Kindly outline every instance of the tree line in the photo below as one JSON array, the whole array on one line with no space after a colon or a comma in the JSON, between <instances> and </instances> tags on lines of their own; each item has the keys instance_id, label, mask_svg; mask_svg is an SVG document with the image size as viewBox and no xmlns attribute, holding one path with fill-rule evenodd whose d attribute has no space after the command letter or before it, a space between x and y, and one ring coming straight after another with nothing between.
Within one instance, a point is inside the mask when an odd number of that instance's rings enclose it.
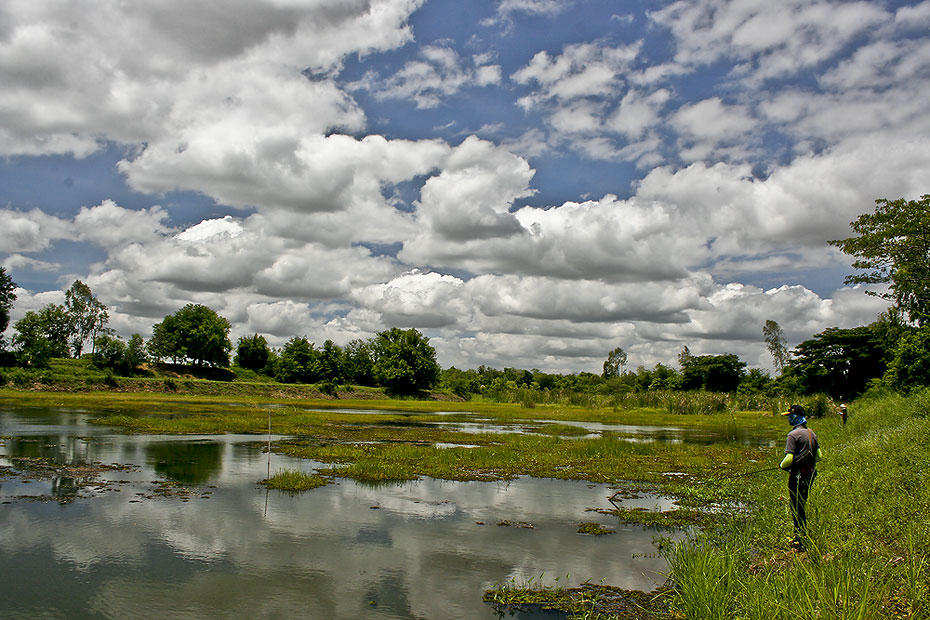
<instances>
[{"instance_id":1,"label":"tree line","mask_svg":"<svg viewBox=\"0 0 930 620\"><path fill-rule=\"evenodd\" d=\"M281 348L271 348L262 334L240 337L235 349L229 339L230 323L209 307L190 303L155 325L148 343L137 333L124 343L108 325L108 310L79 279L65 292L65 302L29 312L15 324L10 351L2 335L7 330L16 287L6 270L0 266L0 362L45 368L52 357L81 357L89 344L89 357L96 366L129 375L147 362L226 368L232 365L287 383L319 383L326 392L342 384L383 387L392 393L407 394L438 387L463 397L494 394L513 389L554 390L588 393L615 393L666 390L779 394L826 394L835 399L852 399L871 387L885 386L902 392L930 384L930 194L916 201L878 199L874 213L862 215L850 225L857 236L830 242L857 259L852 265L861 271L847 278L846 283L888 283L887 292L869 292L889 299L894 305L869 325L846 329L831 327L788 350L781 327L772 319L762 325L761 336L772 356L776 376L750 368L734 354L693 355L687 346L682 347L677 368L661 364L626 371L628 356L621 346L608 351L601 373L554 374L512 368L440 369L428 338L415 329L390 328L367 340L356 339L341 347L329 339L319 346L304 337L293 337Z\"/></svg>"}]
</instances>

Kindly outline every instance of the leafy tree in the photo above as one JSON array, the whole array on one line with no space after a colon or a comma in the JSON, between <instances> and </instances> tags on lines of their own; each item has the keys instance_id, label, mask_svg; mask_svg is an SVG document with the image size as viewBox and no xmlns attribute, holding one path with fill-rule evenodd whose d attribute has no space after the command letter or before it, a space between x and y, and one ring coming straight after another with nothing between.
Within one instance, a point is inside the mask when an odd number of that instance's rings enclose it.
<instances>
[{"instance_id":1,"label":"leafy tree","mask_svg":"<svg viewBox=\"0 0 930 620\"><path fill-rule=\"evenodd\" d=\"M146 351L144 340L140 334L133 334L130 339L127 345L126 358L130 371L135 370L148 361Z\"/></svg>"},{"instance_id":2,"label":"leafy tree","mask_svg":"<svg viewBox=\"0 0 930 620\"><path fill-rule=\"evenodd\" d=\"M888 383L896 389L907 392L919 387L930 386L930 325L923 325L918 329L904 335L897 344L885 378Z\"/></svg>"},{"instance_id":3,"label":"leafy tree","mask_svg":"<svg viewBox=\"0 0 930 620\"><path fill-rule=\"evenodd\" d=\"M345 360L343 350L331 340L325 340L322 348L319 352L318 361L320 379L333 383L340 383L345 381Z\"/></svg>"},{"instance_id":4,"label":"leafy tree","mask_svg":"<svg viewBox=\"0 0 930 620\"><path fill-rule=\"evenodd\" d=\"M720 392L731 392L737 389L743 377L746 364L739 360L738 356L734 354L693 356L689 353L684 358L680 355L679 359L684 361L680 386L684 390L697 389Z\"/></svg>"},{"instance_id":5,"label":"leafy tree","mask_svg":"<svg viewBox=\"0 0 930 620\"><path fill-rule=\"evenodd\" d=\"M227 335L231 327L228 321L206 306L198 304L188 304L173 315L166 317L164 321L153 326L153 336L150 342L150 351L158 358L170 357L176 361L186 359L190 360L197 366L209 365L225 368L229 366L229 356L232 346Z\"/></svg>"},{"instance_id":6,"label":"leafy tree","mask_svg":"<svg viewBox=\"0 0 930 620\"><path fill-rule=\"evenodd\" d=\"M774 383L768 374L757 368L753 368L743 377L738 387L738 392L752 394L767 392L774 386Z\"/></svg>"},{"instance_id":7,"label":"leafy tree","mask_svg":"<svg viewBox=\"0 0 930 620\"><path fill-rule=\"evenodd\" d=\"M181 348L179 343L180 333L180 328L177 317L173 315L169 315L160 323L153 325L153 334L146 346L149 354L157 363L165 359L171 359L176 363L185 357L185 353Z\"/></svg>"},{"instance_id":8,"label":"leafy tree","mask_svg":"<svg viewBox=\"0 0 930 620\"><path fill-rule=\"evenodd\" d=\"M79 280L75 280L65 294L65 308L68 314L72 332L70 340L75 357L80 357L85 343L89 337L94 347L97 335L105 328L109 318L107 307L95 298L89 286Z\"/></svg>"},{"instance_id":9,"label":"leafy tree","mask_svg":"<svg viewBox=\"0 0 930 620\"><path fill-rule=\"evenodd\" d=\"M275 379L284 383L311 383L319 380L319 355L313 344L303 337L294 337L285 344L279 356L275 371Z\"/></svg>"},{"instance_id":10,"label":"leafy tree","mask_svg":"<svg viewBox=\"0 0 930 620\"><path fill-rule=\"evenodd\" d=\"M777 322L773 320L766 320L763 330L763 336L769 351L772 356L775 368L778 373L781 373L788 362L790 358L783 332L783 331Z\"/></svg>"},{"instance_id":11,"label":"leafy tree","mask_svg":"<svg viewBox=\"0 0 930 620\"><path fill-rule=\"evenodd\" d=\"M435 358L435 351L426 338L416 329L401 330L397 327L379 333L372 344L374 356L373 375L376 381L391 392L401 394L409 394L430 388L438 381L440 370Z\"/></svg>"},{"instance_id":12,"label":"leafy tree","mask_svg":"<svg viewBox=\"0 0 930 620\"><path fill-rule=\"evenodd\" d=\"M94 366L103 369L111 369L121 375L126 375L130 374L132 367L128 359L128 346L119 338L105 334L99 336L95 339L94 350L91 355L91 360Z\"/></svg>"},{"instance_id":13,"label":"leafy tree","mask_svg":"<svg viewBox=\"0 0 930 620\"><path fill-rule=\"evenodd\" d=\"M628 357L622 348L618 347L609 352L607 359L603 365L603 378L608 379L619 376L627 362Z\"/></svg>"},{"instance_id":14,"label":"leafy tree","mask_svg":"<svg viewBox=\"0 0 930 620\"><path fill-rule=\"evenodd\" d=\"M861 215L849 224L857 236L829 242L856 259L851 266L866 272L848 276L845 283L890 283L890 291L886 293L870 293L891 300L915 322L922 325L930 320L930 194L925 194L917 201L877 199L874 213Z\"/></svg>"},{"instance_id":15,"label":"leafy tree","mask_svg":"<svg viewBox=\"0 0 930 620\"><path fill-rule=\"evenodd\" d=\"M13 338L13 343L19 350L21 356L26 364L38 367L46 367L51 357L68 357L70 329L68 314L63 306L56 304L50 304L39 311L30 311L20 320L15 323L14 328L16 332Z\"/></svg>"},{"instance_id":16,"label":"leafy tree","mask_svg":"<svg viewBox=\"0 0 930 620\"><path fill-rule=\"evenodd\" d=\"M372 347L372 343L358 339L355 339L346 344L343 350L344 358L344 370L346 381L359 385L374 386Z\"/></svg>"},{"instance_id":17,"label":"leafy tree","mask_svg":"<svg viewBox=\"0 0 930 620\"><path fill-rule=\"evenodd\" d=\"M884 352L875 331L871 327L863 326L850 329L830 328L801 343L795 348L794 357L786 370L792 375L799 377L802 388L808 394L825 393L836 399L848 400L862 393L871 379L881 377L885 371Z\"/></svg>"},{"instance_id":18,"label":"leafy tree","mask_svg":"<svg viewBox=\"0 0 930 620\"><path fill-rule=\"evenodd\" d=\"M447 390L460 397L467 399L472 395L479 393L481 386L481 379L478 373L474 370L462 371L453 366L448 369L441 372L440 386L443 390Z\"/></svg>"},{"instance_id":19,"label":"leafy tree","mask_svg":"<svg viewBox=\"0 0 930 620\"><path fill-rule=\"evenodd\" d=\"M264 369L268 364L271 352L264 337L258 334L251 336L240 337L238 342L235 363L241 368L258 371Z\"/></svg>"},{"instance_id":20,"label":"leafy tree","mask_svg":"<svg viewBox=\"0 0 930 620\"><path fill-rule=\"evenodd\" d=\"M7 273L5 267L0 267L0 350L5 349L4 333L9 326L10 314L9 314L16 297L15 291L16 285Z\"/></svg>"},{"instance_id":21,"label":"leafy tree","mask_svg":"<svg viewBox=\"0 0 930 620\"><path fill-rule=\"evenodd\" d=\"M678 362L681 369L684 370L692 361L693 357L688 346L684 345L682 349L678 356Z\"/></svg>"}]
</instances>

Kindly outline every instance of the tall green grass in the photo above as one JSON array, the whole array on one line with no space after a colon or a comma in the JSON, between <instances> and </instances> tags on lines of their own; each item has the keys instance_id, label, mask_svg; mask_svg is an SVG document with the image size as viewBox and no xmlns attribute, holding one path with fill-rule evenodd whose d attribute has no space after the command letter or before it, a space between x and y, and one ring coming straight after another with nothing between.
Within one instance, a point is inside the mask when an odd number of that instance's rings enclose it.
<instances>
[{"instance_id":1,"label":"tall green grass","mask_svg":"<svg viewBox=\"0 0 930 620\"><path fill-rule=\"evenodd\" d=\"M747 620L781 618L856 620L881 619L930 619L930 595L928 589L930 538L930 390L907 397L884 395L863 398L852 406L849 424L844 427L837 418L811 421L826 453L808 503L810 536L807 553L793 553L787 544L792 534L784 475L753 477L742 482L748 486L747 499L752 508L749 516L735 515L718 528L675 545L668 554L675 588L675 609L689 619L735 618Z\"/></svg>"}]
</instances>

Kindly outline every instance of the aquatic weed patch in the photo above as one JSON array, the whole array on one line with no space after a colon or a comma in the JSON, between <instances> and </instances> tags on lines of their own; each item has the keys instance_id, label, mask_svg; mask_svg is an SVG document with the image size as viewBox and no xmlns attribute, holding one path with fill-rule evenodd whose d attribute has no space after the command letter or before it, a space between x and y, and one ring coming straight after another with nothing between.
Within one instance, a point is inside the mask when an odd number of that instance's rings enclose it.
<instances>
[{"instance_id":1,"label":"aquatic weed patch","mask_svg":"<svg viewBox=\"0 0 930 620\"><path fill-rule=\"evenodd\" d=\"M280 469L270 477L259 482L269 488L293 493L297 493L320 487L330 483L331 479L322 476L318 474L311 474L293 469Z\"/></svg>"},{"instance_id":2,"label":"aquatic weed patch","mask_svg":"<svg viewBox=\"0 0 930 620\"><path fill-rule=\"evenodd\" d=\"M530 580L519 586L513 581L495 586L485 591L482 599L491 605L496 612L502 616L535 609L563 611L570 620L663 620L670 617L668 589L664 587L648 592L629 590L611 586L586 583L578 587L565 588L554 585L544 585L539 581Z\"/></svg>"}]
</instances>

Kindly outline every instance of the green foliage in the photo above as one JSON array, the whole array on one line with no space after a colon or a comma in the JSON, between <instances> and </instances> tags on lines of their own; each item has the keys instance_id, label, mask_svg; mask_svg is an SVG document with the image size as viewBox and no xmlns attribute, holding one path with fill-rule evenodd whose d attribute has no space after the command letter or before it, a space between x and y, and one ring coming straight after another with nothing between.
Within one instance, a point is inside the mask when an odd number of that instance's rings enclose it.
<instances>
[{"instance_id":1,"label":"green foliage","mask_svg":"<svg viewBox=\"0 0 930 620\"><path fill-rule=\"evenodd\" d=\"M673 607L685 618L725 617L766 620L772 618L884 619L930 617L930 588L926 579L930 561L930 390L924 389L905 397L894 394L877 397L866 396L852 404L850 422L844 427L836 416L815 422L816 431L826 453L808 503L810 531L807 553L793 553L786 548L791 528L785 505L785 482L783 476L744 476L733 483L743 487L751 512L723 513L720 528L705 531L676 545L671 552L672 581L675 587Z\"/></svg>"},{"instance_id":2,"label":"green foliage","mask_svg":"<svg viewBox=\"0 0 930 620\"><path fill-rule=\"evenodd\" d=\"M898 200L877 199L874 213L861 215L849 224L857 236L829 242L847 254L856 258L851 267L866 272L846 277L846 283L890 283L890 290L886 293L870 293L894 301L897 307L907 313L912 321L922 324L930 320L930 234L930 195L924 195L918 200Z\"/></svg>"},{"instance_id":3,"label":"green foliage","mask_svg":"<svg viewBox=\"0 0 930 620\"><path fill-rule=\"evenodd\" d=\"M471 395L476 394L480 391L481 385L481 379L477 372L473 370L465 371L460 370L453 366L441 372L439 389L450 392L464 399L468 399Z\"/></svg>"},{"instance_id":4,"label":"green foliage","mask_svg":"<svg viewBox=\"0 0 930 620\"><path fill-rule=\"evenodd\" d=\"M880 341L871 327L864 326L850 329L830 328L799 344L794 351L795 356L786 370L786 374L798 377L803 390L806 394L825 393L838 400L849 400L864 392L870 380L882 376L885 370L884 353Z\"/></svg>"},{"instance_id":5,"label":"green foliage","mask_svg":"<svg viewBox=\"0 0 930 620\"><path fill-rule=\"evenodd\" d=\"M693 356L689 354L684 360L682 367L682 376L680 387L685 390L703 389L716 392L731 392L737 389L744 374L745 362L740 361L736 354Z\"/></svg>"},{"instance_id":6,"label":"green foliage","mask_svg":"<svg viewBox=\"0 0 930 620\"><path fill-rule=\"evenodd\" d=\"M92 364L97 368L112 371L123 376L129 376L145 362L145 349L142 337L138 334L133 335L128 344L118 338L104 334L96 337L94 345L94 351L90 356Z\"/></svg>"},{"instance_id":7,"label":"green foliage","mask_svg":"<svg viewBox=\"0 0 930 620\"><path fill-rule=\"evenodd\" d=\"M123 341L116 337L112 337L107 335L102 335L95 338L94 351L91 355L92 362L97 368L104 369L110 369L122 375L128 375L132 369L128 360L128 347Z\"/></svg>"},{"instance_id":8,"label":"green foliage","mask_svg":"<svg viewBox=\"0 0 930 620\"><path fill-rule=\"evenodd\" d=\"M266 487L292 493L297 493L324 486L329 483L329 480L317 474L308 474L299 470L289 469L280 469L268 479L261 481Z\"/></svg>"},{"instance_id":9,"label":"green foliage","mask_svg":"<svg viewBox=\"0 0 930 620\"><path fill-rule=\"evenodd\" d=\"M684 540L673 545L669 554L669 561L675 580L675 608L686 618L699 618L709 620L728 620L733 617L733 609L739 586L736 571L737 555L732 552L728 552L711 543L705 537L694 540Z\"/></svg>"},{"instance_id":10,"label":"green foliage","mask_svg":"<svg viewBox=\"0 0 930 620\"><path fill-rule=\"evenodd\" d=\"M149 344L149 352L157 359L170 358L177 361L186 359L201 367L207 364L216 367L225 368L229 367L229 356L232 346L228 337L230 326L228 320L220 316L210 308L199 304L189 304L153 327L153 336Z\"/></svg>"},{"instance_id":11,"label":"green foliage","mask_svg":"<svg viewBox=\"0 0 930 620\"><path fill-rule=\"evenodd\" d=\"M70 342L75 357L80 357L85 343L89 337L94 344L97 336L105 329L109 318L108 311L105 305L95 298L89 286L79 280L75 280L65 294L65 309L68 315L71 329Z\"/></svg>"},{"instance_id":12,"label":"green foliage","mask_svg":"<svg viewBox=\"0 0 930 620\"><path fill-rule=\"evenodd\" d=\"M411 394L433 387L439 379L440 369L435 358L435 350L428 343L428 339L415 329L401 330L397 327L379 333L372 344L374 362L372 370L374 379L391 393L402 394Z\"/></svg>"},{"instance_id":13,"label":"green foliage","mask_svg":"<svg viewBox=\"0 0 930 620\"><path fill-rule=\"evenodd\" d=\"M345 374L345 357L342 349L331 340L326 340L319 352L318 359L319 378L334 385L344 380Z\"/></svg>"},{"instance_id":14,"label":"green foliage","mask_svg":"<svg viewBox=\"0 0 930 620\"><path fill-rule=\"evenodd\" d=\"M240 337L238 342L235 359L235 364L245 369L258 371L263 369L267 366L271 356L271 352L264 337L258 334L251 336Z\"/></svg>"},{"instance_id":15,"label":"green foliage","mask_svg":"<svg viewBox=\"0 0 930 620\"><path fill-rule=\"evenodd\" d=\"M320 379L319 356L313 344L303 337L294 337L285 344L278 358L275 369L275 379L283 383L312 383Z\"/></svg>"},{"instance_id":16,"label":"green foliage","mask_svg":"<svg viewBox=\"0 0 930 620\"><path fill-rule=\"evenodd\" d=\"M126 363L131 371L135 370L148 361L144 340L140 334L133 334L130 339L127 345L126 358Z\"/></svg>"},{"instance_id":17,"label":"green foliage","mask_svg":"<svg viewBox=\"0 0 930 620\"><path fill-rule=\"evenodd\" d=\"M620 376L627 361L628 357L622 348L618 347L609 352L607 359L603 365L603 378L608 379Z\"/></svg>"},{"instance_id":18,"label":"green foliage","mask_svg":"<svg viewBox=\"0 0 930 620\"><path fill-rule=\"evenodd\" d=\"M343 350L345 379L349 382L357 385L374 386L372 347L371 342L355 339L346 344Z\"/></svg>"},{"instance_id":19,"label":"green foliage","mask_svg":"<svg viewBox=\"0 0 930 620\"><path fill-rule=\"evenodd\" d=\"M776 370L781 373L789 360L789 355L782 329L776 321L772 320L766 320L763 330L763 336L770 354L771 353Z\"/></svg>"},{"instance_id":20,"label":"green foliage","mask_svg":"<svg viewBox=\"0 0 930 620\"><path fill-rule=\"evenodd\" d=\"M15 290L16 286L11 277L6 273L6 269L0 265L0 350L5 349L4 334L9 325L10 311L16 298Z\"/></svg>"},{"instance_id":21,"label":"green foliage","mask_svg":"<svg viewBox=\"0 0 930 620\"><path fill-rule=\"evenodd\" d=\"M885 380L894 388L904 392L910 391L918 387L930 386L930 324L926 324L921 327L901 337L894 350L894 355L889 365Z\"/></svg>"},{"instance_id":22,"label":"green foliage","mask_svg":"<svg viewBox=\"0 0 930 620\"><path fill-rule=\"evenodd\" d=\"M13 338L13 343L19 350L22 361L25 365L42 368L47 367L51 358L56 357L68 357L69 350L70 322L69 317L64 307L56 304L49 304L38 312L28 311L25 316L14 325L16 333Z\"/></svg>"}]
</instances>

